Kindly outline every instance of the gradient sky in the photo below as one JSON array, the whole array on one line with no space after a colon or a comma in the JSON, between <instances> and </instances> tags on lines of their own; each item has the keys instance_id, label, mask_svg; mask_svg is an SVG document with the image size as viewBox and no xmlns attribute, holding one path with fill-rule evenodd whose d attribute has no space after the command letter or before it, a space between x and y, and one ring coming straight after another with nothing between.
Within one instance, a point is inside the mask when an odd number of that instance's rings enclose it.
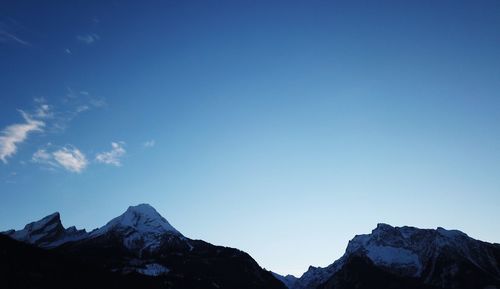
<instances>
[{"instance_id":1,"label":"gradient sky","mask_svg":"<svg viewBox=\"0 0 500 289\"><path fill-rule=\"evenodd\" d=\"M500 2L496 1L201 1L107 1L1 1L0 13L0 230L23 227L25 223L59 210L64 225L90 229L101 226L133 204L150 203L184 235L222 245L236 247L250 253L263 267L281 273L302 274L309 265L326 266L341 256L353 235L369 232L380 222L429 228L442 227L461 230L478 239L500 243L500 29Z\"/></svg>"}]
</instances>

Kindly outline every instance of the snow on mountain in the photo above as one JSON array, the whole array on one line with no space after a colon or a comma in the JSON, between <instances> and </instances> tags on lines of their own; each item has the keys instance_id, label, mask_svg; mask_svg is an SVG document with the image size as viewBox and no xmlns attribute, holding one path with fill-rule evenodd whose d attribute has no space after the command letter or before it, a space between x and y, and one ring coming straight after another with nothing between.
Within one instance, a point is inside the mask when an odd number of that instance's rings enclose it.
<instances>
[{"instance_id":1,"label":"snow on mountain","mask_svg":"<svg viewBox=\"0 0 500 289\"><path fill-rule=\"evenodd\" d=\"M110 221L104 226L92 232L92 235L100 235L115 230L120 230L132 228L139 233L165 233L167 232L178 235L180 234L174 227L170 225L168 221L159 214L153 207L148 204L140 204L136 206L130 206L126 211L126 212Z\"/></svg>"},{"instance_id":2,"label":"snow on mountain","mask_svg":"<svg viewBox=\"0 0 500 289\"><path fill-rule=\"evenodd\" d=\"M130 249L137 249L142 250L147 249L151 251L158 247L164 239L165 235L182 238L185 238L176 229L151 206L147 204L142 204L135 206L131 206L121 215L113 219L102 227L88 233L84 230L77 230L74 226L66 229L62 225L60 219L60 214L56 212L37 221L27 224L24 229L16 231L12 230L3 233L17 240L39 246L45 248L50 248L59 246L68 242L95 238L107 234L117 234L123 236L123 244Z\"/></svg>"},{"instance_id":3,"label":"snow on mountain","mask_svg":"<svg viewBox=\"0 0 500 289\"><path fill-rule=\"evenodd\" d=\"M369 234L357 235L349 242L345 254L332 264L324 268L311 266L302 276L292 283L286 281L286 285L293 284L288 288L297 289L315 288L329 279L344 266L345 262L352 256L363 256L369 259L376 266L398 275L429 280L438 269L436 264L443 254L447 254L451 258L467 260L489 274L500 276L500 269L492 252L489 244L469 238L466 234L456 230L447 230L439 227L435 230L431 229L420 229L413 227L395 227L385 224L380 224Z\"/></svg>"},{"instance_id":4,"label":"snow on mountain","mask_svg":"<svg viewBox=\"0 0 500 289\"><path fill-rule=\"evenodd\" d=\"M106 241L107 236L117 237L122 242L124 246L132 251L140 258L144 252L152 253L161 246L170 242L177 245L181 242L185 248L192 249L191 243L151 206L147 204L140 204L136 206L131 206L121 215L113 219L101 228L96 229L89 233L84 230L77 230L74 226L66 229L62 226L59 213L54 213L39 220L28 224L20 231L11 230L2 233L17 240L44 248L52 248L57 247L72 241L79 241L92 242L100 238ZM168 273L169 269L159 264L153 263L150 264L138 259L136 263L130 262L129 266L124 266L124 270L133 270L145 275L155 276Z\"/></svg>"},{"instance_id":5,"label":"snow on mountain","mask_svg":"<svg viewBox=\"0 0 500 289\"><path fill-rule=\"evenodd\" d=\"M396 268L400 271L406 271L404 275L419 276L422 270L422 265L421 258L418 253L421 252L420 244L416 244L413 239L418 229L409 227L395 228L385 224L378 224L376 229L374 229L370 235L357 235L350 241L345 254L361 253L365 255L375 264L382 267L387 267Z\"/></svg>"},{"instance_id":6,"label":"snow on mountain","mask_svg":"<svg viewBox=\"0 0 500 289\"><path fill-rule=\"evenodd\" d=\"M395 227L385 224L378 224L377 228L373 230L371 234L367 235L357 235L354 239L350 241L345 254L350 254L357 253L366 255L372 262L378 266L390 269L404 276L417 277L422 276L426 265L433 264L437 257L448 252L452 252L454 257L462 258L487 271L495 269L493 274L499 274L499 268L496 264L492 263L491 253L488 246L484 246L485 243L471 238L464 233L457 230L448 230L439 227L435 230L429 229L420 229L413 227Z\"/></svg>"},{"instance_id":7,"label":"snow on mountain","mask_svg":"<svg viewBox=\"0 0 500 289\"><path fill-rule=\"evenodd\" d=\"M440 228L434 229L420 229L412 227L395 227L385 224L379 224L370 234L356 235L349 243L343 256L332 264L324 268L311 266L301 277L273 275L291 289L313 289L330 280L338 272L342 271L353 257L360 257L377 267L398 276L414 278L438 287L458 273L458 265L471 266L490 276L500 276L499 246L475 240L460 231ZM22 230L12 230L2 233L17 240L45 248L53 248L74 241L76 245L87 244L91 246L108 246L109 242L118 242L128 249L135 261L129 260L115 268L122 271L135 271L145 275L155 276L169 273L169 269L154 259L157 252L191 252L194 248L191 241L178 231L149 204L142 204L130 207L121 215L113 219L102 227L88 233L84 230L78 230L74 227L64 228L61 222L59 213L52 214L38 221L27 224ZM441 276L453 276L444 278Z\"/></svg>"},{"instance_id":8,"label":"snow on mountain","mask_svg":"<svg viewBox=\"0 0 500 289\"><path fill-rule=\"evenodd\" d=\"M4 232L3 233L17 240L27 243L36 245L43 248L52 248L63 244L67 242L79 240L87 237L87 232L84 230L77 230L74 226L66 229L63 226L60 219L60 214L57 212L43 218L40 220L28 224L21 230L16 231L12 230Z\"/></svg>"},{"instance_id":9,"label":"snow on mountain","mask_svg":"<svg viewBox=\"0 0 500 289\"><path fill-rule=\"evenodd\" d=\"M166 267L160 264L156 263L145 264L144 268L137 269L136 271L144 275L153 276L157 276L165 274L167 274L170 270Z\"/></svg>"},{"instance_id":10,"label":"snow on mountain","mask_svg":"<svg viewBox=\"0 0 500 289\"><path fill-rule=\"evenodd\" d=\"M123 243L127 248L132 249L147 250L152 251L158 248L164 239L165 235L169 235L175 237L184 238L180 232L179 232L151 206L147 204L142 204L135 206L131 206L121 215L111 220L104 226L91 232L89 238L93 238L107 234L120 234L123 238Z\"/></svg>"}]
</instances>

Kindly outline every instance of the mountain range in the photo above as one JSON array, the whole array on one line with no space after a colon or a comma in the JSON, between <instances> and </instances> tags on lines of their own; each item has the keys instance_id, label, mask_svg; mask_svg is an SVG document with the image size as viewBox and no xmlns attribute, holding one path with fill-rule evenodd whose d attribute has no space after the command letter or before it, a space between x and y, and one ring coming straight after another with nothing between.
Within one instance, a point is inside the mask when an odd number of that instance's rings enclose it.
<instances>
[{"instance_id":1,"label":"mountain range","mask_svg":"<svg viewBox=\"0 0 500 289\"><path fill-rule=\"evenodd\" d=\"M487 289L500 288L500 245L476 240L459 231L440 228L434 229L420 229L412 227L394 227L381 223L369 234L355 236L349 243L344 255L327 267L310 267L300 278L290 275L284 276L262 269L250 255L237 249L213 245L205 241L190 239L178 231L150 205L142 204L129 207L123 214L113 219L103 226L90 232L72 227L66 228L62 225L59 212L52 214L38 221L28 224L21 230L9 230L0 235L0 288L12 289L21 288L126 288L254 289L287 289L410 288L435 289L440 288Z\"/></svg>"}]
</instances>

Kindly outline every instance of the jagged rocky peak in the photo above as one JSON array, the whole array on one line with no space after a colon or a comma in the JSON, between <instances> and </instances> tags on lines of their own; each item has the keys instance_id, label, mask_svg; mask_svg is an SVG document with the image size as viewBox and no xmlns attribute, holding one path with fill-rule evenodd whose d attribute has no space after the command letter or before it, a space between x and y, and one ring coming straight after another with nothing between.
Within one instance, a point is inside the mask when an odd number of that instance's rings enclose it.
<instances>
[{"instance_id":1,"label":"jagged rocky peak","mask_svg":"<svg viewBox=\"0 0 500 289\"><path fill-rule=\"evenodd\" d=\"M34 234L34 235L39 234L46 232L55 231L59 229L63 229L63 227L61 223L59 211L54 213L49 215L45 217L40 220L33 222L30 223L25 226L23 230L17 231L17 232L21 234L23 233Z\"/></svg>"},{"instance_id":2,"label":"jagged rocky peak","mask_svg":"<svg viewBox=\"0 0 500 289\"><path fill-rule=\"evenodd\" d=\"M64 228L61 222L59 212L55 212L37 221L29 223L21 230L11 230L3 233L14 239L39 246L48 248L57 246L66 242L86 237L86 230L77 230L75 226L68 229Z\"/></svg>"}]
</instances>

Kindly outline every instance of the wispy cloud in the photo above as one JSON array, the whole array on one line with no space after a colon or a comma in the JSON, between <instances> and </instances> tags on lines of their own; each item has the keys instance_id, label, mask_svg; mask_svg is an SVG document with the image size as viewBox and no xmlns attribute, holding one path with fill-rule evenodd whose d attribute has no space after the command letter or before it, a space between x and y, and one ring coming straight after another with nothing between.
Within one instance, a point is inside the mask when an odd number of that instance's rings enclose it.
<instances>
[{"instance_id":1,"label":"wispy cloud","mask_svg":"<svg viewBox=\"0 0 500 289\"><path fill-rule=\"evenodd\" d=\"M154 147L156 143L154 139L150 139L152 140L145 141L143 144L143 147L148 148Z\"/></svg>"},{"instance_id":2,"label":"wispy cloud","mask_svg":"<svg viewBox=\"0 0 500 289\"><path fill-rule=\"evenodd\" d=\"M8 43L21 45L24 46L31 46L31 43L30 43L18 35L20 31L26 31L26 29L19 23L12 18L8 17L4 18L0 21L0 43L8 44Z\"/></svg>"},{"instance_id":3,"label":"wispy cloud","mask_svg":"<svg viewBox=\"0 0 500 289\"><path fill-rule=\"evenodd\" d=\"M88 110L91 108L87 105L79 105L76 109L76 113L80 113Z\"/></svg>"},{"instance_id":4,"label":"wispy cloud","mask_svg":"<svg viewBox=\"0 0 500 289\"><path fill-rule=\"evenodd\" d=\"M25 121L24 123L13 124L8 126L2 130L0 137L0 158L3 163L7 163L7 158L13 156L17 151L18 145L25 141L30 133L37 131L42 131L45 125L45 121L34 119L29 115L23 111L19 110L21 114Z\"/></svg>"},{"instance_id":5,"label":"wispy cloud","mask_svg":"<svg viewBox=\"0 0 500 289\"><path fill-rule=\"evenodd\" d=\"M111 143L112 147L111 151L105 152L100 153L96 155L96 161L100 163L109 164L107 165L121 166L121 157L125 155L126 151L123 146L125 144L122 142L113 142Z\"/></svg>"},{"instance_id":6,"label":"wispy cloud","mask_svg":"<svg viewBox=\"0 0 500 289\"><path fill-rule=\"evenodd\" d=\"M20 44L26 46L31 46L31 44L12 33L10 33L5 30L0 28L0 42L3 43L15 43Z\"/></svg>"},{"instance_id":7,"label":"wispy cloud","mask_svg":"<svg viewBox=\"0 0 500 289\"><path fill-rule=\"evenodd\" d=\"M52 153L54 160L64 168L69 171L73 172L78 173L82 172L87 166L88 162L85 155L81 151L75 147L71 146L67 146ZM46 155L42 153L41 156L46 158Z\"/></svg>"},{"instance_id":8,"label":"wispy cloud","mask_svg":"<svg viewBox=\"0 0 500 289\"><path fill-rule=\"evenodd\" d=\"M47 149L38 149L32 156L31 162L46 166L45 168L50 170L54 170L54 168L59 166L58 164L54 159L53 154L47 151Z\"/></svg>"},{"instance_id":9,"label":"wispy cloud","mask_svg":"<svg viewBox=\"0 0 500 289\"><path fill-rule=\"evenodd\" d=\"M7 184L15 184L16 182L16 176L18 175L17 172L13 171L9 173L4 175L0 178L0 180Z\"/></svg>"},{"instance_id":10,"label":"wispy cloud","mask_svg":"<svg viewBox=\"0 0 500 289\"><path fill-rule=\"evenodd\" d=\"M91 34L80 35L76 36L76 38L79 42L90 45L94 43L100 39L100 37L98 34L94 33L89 33Z\"/></svg>"},{"instance_id":11,"label":"wispy cloud","mask_svg":"<svg viewBox=\"0 0 500 289\"><path fill-rule=\"evenodd\" d=\"M97 108L104 107L107 105L106 101L104 99L100 98L94 98L90 99L89 103L93 106Z\"/></svg>"},{"instance_id":12,"label":"wispy cloud","mask_svg":"<svg viewBox=\"0 0 500 289\"><path fill-rule=\"evenodd\" d=\"M44 119L51 118L54 116L50 106L47 104L41 104L37 109L35 113L35 116L38 118Z\"/></svg>"},{"instance_id":13,"label":"wispy cloud","mask_svg":"<svg viewBox=\"0 0 500 289\"><path fill-rule=\"evenodd\" d=\"M97 97L93 95L87 91L74 91L71 87L67 87L67 91L65 95L62 99L62 105L58 109L54 109L54 115L53 120L51 124L51 129L55 131L64 131L68 127L70 122L75 118L82 113L90 110L94 108L101 108L107 105L105 99L101 97Z\"/></svg>"},{"instance_id":14,"label":"wispy cloud","mask_svg":"<svg viewBox=\"0 0 500 289\"><path fill-rule=\"evenodd\" d=\"M108 104L104 98L95 96L89 92L84 90L78 91L73 90L71 87L67 87L67 92L63 100L64 103L70 106L77 107L84 105L89 107L93 107L98 108L104 107Z\"/></svg>"},{"instance_id":15,"label":"wispy cloud","mask_svg":"<svg viewBox=\"0 0 500 289\"><path fill-rule=\"evenodd\" d=\"M32 157L32 161L39 163L45 163L51 160L52 158L51 154L48 153L46 149L39 149L34 153Z\"/></svg>"}]
</instances>

